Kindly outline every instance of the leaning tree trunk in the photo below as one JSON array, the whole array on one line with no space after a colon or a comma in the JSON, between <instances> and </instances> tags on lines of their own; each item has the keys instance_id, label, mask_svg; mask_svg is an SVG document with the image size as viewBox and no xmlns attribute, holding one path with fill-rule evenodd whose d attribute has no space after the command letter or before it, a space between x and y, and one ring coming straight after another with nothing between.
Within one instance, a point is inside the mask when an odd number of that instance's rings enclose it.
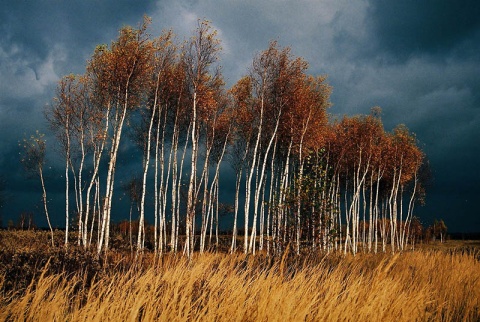
<instances>
[{"instance_id":1,"label":"leaning tree trunk","mask_svg":"<svg viewBox=\"0 0 480 322\"><path fill-rule=\"evenodd\" d=\"M146 189L147 175L150 162L151 139L151 135L154 121L157 109L157 101L158 89L155 95L155 101L153 107L152 115L150 120L147 137L147 143L144 168L143 172L142 191L140 206L140 211L139 228L137 240L137 253L143 250L144 241L145 237L144 225L145 209L145 201Z\"/></svg>"},{"instance_id":2,"label":"leaning tree trunk","mask_svg":"<svg viewBox=\"0 0 480 322\"><path fill-rule=\"evenodd\" d=\"M101 137L101 143L99 148L93 153L93 166L94 168L92 176L91 175L89 186L88 184L85 200L86 198L86 203L85 212L87 217L85 221L84 226L85 233L83 237L83 242L86 248L87 247L88 215L90 211L90 200L91 190L96 181L97 183L96 187L99 188L98 179L98 175L101 158L104 150L107 135L109 128L109 117L110 109L108 109L105 118L105 128ZM93 230L93 226L95 219L94 217L95 211L93 211L92 220L92 226L91 230ZM96 144L96 137L92 137L91 139L94 144ZM94 205L96 199L94 196ZM97 225L100 226L100 220ZM91 242L92 234L91 233L90 240ZM88 245L92 244L88 241Z\"/></svg>"},{"instance_id":3,"label":"leaning tree trunk","mask_svg":"<svg viewBox=\"0 0 480 322\"><path fill-rule=\"evenodd\" d=\"M45 186L44 181L42 165L40 164L39 163L38 169L40 177L40 179L42 187L42 196L44 207L44 209L47 221L51 234L51 239L52 247L54 247L55 246L54 241L54 235L48 211L47 204L47 198Z\"/></svg>"},{"instance_id":4,"label":"leaning tree trunk","mask_svg":"<svg viewBox=\"0 0 480 322\"><path fill-rule=\"evenodd\" d=\"M123 124L126 117L128 100L128 94L125 94L125 102L120 115L119 121L117 115L116 120L118 121L112 141L109 164L108 168L106 186L106 193L102 211L103 216L102 221L100 241L99 241L97 249L97 253L101 253L103 246L106 252L109 246L110 222L110 215L111 211L114 180L115 170L118 152L122 131Z\"/></svg>"},{"instance_id":5,"label":"leaning tree trunk","mask_svg":"<svg viewBox=\"0 0 480 322\"><path fill-rule=\"evenodd\" d=\"M252 234L250 238L250 244L249 248L251 253L255 254L256 225L258 212L259 195L262 190L261 188L264 182L264 176L267 163L267 159L273 142L276 136L280 120L281 112L278 116L275 128L273 133L269 141L266 151L264 155L262 168L260 174L260 179L258 180L259 184L257 186L254 197L254 212L253 225ZM260 163L260 157L259 160Z\"/></svg>"},{"instance_id":6,"label":"leaning tree trunk","mask_svg":"<svg viewBox=\"0 0 480 322\"><path fill-rule=\"evenodd\" d=\"M260 118L260 122L258 130L257 137L254 150L253 151L253 157L249 173L248 174L246 185L246 192L244 210L245 208L244 219L244 254L248 253L248 233L250 204L252 179L255 171L256 165L256 160L262 131L263 117L264 101L262 97L261 103Z\"/></svg>"}]
</instances>

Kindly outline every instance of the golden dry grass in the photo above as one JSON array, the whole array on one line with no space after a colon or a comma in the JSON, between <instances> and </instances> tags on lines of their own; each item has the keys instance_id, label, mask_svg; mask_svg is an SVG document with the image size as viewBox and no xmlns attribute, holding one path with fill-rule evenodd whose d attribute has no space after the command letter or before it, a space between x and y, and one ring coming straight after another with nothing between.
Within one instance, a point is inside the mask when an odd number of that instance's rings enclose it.
<instances>
[{"instance_id":1,"label":"golden dry grass","mask_svg":"<svg viewBox=\"0 0 480 322\"><path fill-rule=\"evenodd\" d=\"M393 255L362 255L343 257L339 255L311 256L302 259L288 255L276 260L259 255L255 256L216 254L196 255L191 261L177 256L166 256L148 268L132 267L125 271L112 269L93 281L87 281L83 273L65 274L45 274L33 280L29 287L19 296L3 293L1 299L0 320L23 321L194 321L438 321L478 321L480 317L480 264L474 253L449 253L437 251L419 251ZM5 279L4 275L0 280L0 287Z\"/></svg>"}]
</instances>

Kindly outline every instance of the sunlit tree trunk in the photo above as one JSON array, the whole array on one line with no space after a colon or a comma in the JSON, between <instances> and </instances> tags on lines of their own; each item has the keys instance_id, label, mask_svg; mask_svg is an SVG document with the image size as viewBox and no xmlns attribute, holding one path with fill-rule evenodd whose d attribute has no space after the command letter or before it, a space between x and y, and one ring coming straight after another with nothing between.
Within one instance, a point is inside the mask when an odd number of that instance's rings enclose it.
<instances>
[{"instance_id":1,"label":"sunlit tree trunk","mask_svg":"<svg viewBox=\"0 0 480 322\"><path fill-rule=\"evenodd\" d=\"M100 240L97 249L99 254L104 246L107 251L109 245L110 223L111 201L113 192L114 178L115 171L118 152L122 131L123 124L126 116L128 97L128 93L126 93L126 98L124 106L119 115L117 114L115 118L118 123L114 132L110 154L110 158L107 173L105 198L102 209L103 218L102 219Z\"/></svg>"},{"instance_id":2,"label":"sunlit tree trunk","mask_svg":"<svg viewBox=\"0 0 480 322\"><path fill-rule=\"evenodd\" d=\"M53 229L50 221L50 217L48 212L47 201L47 197L44 180L43 173L43 167L39 165L38 170L39 172L42 189L42 197L44 208L45 213L48 225L50 230L52 246L54 246L54 238Z\"/></svg>"},{"instance_id":3,"label":"sunlit tree trunk","mask_svg":"<svg viewBox=\"0 0 480 322\"><path fill-rule=\"evenodd\" d=\"M196 182L197 155L198 151L197 144L198 146L197 135L198 130L197 127L197 106L196 92L194 92L193 97L192 120L191 141L192 139L192 152L190 166L190 176L188 188L187 212L186 223L186 252L188 257L192 256L193 250L193 244L194 236L193 225L193 221L195 218L195 210L196 202L195 198Z\"/></svg>"},{"instance_id":4,"label":"sunlit tree trunk","mask_svg":"<svg viewBox=\"0 0 480 322\"><path fill-rule=\"evenodd\" d=\"M297 197L297 206L296 213L297 219L296 217L297 222L296 239L296 252L298 256L300 253L301 231L301 201L303 182L304 159L303 156L303 144L305 136L310 121L311 113L310 109L302 129L299 146L299 167Z\"/></svg>"},{"instance_id":5,"label":"sunlit tree trunk","mask_svg":"<svg viewBox=\"0 0 480 322\"><path fill-rule=\"evenodd\" d=\"M94 145L93 162L93 172L91 176L90 181L88 185L85 199L86 201L85 212L88 219L88 215L90 212L90 202L91 190L94 184L96 184L96 188L99 189L99 183L98 174L101 160L104 149L108 131L109 131L109 123L110 109L108 108L104 117L105 123L105 127L103 131L95 134L93 132L91 135L91 141ZM83 242L86 247L91 244L90 241L87 245L87 234L84 234L83 238L84 238ZM95 209L92 216L92 228L95 217ZM89 231L87 230L88 220L87 220L85 222L85 232ZM100 145L96 142L100 139ZM94 204L96 199L94 196ZM98 226L101 224L98 222Z\"/></svg>"},{"instance_id":6,"label":"sunlit tree trunk","mask_svg":"<svg viewBox=\"0 0 480 322\"><path fill-rule=\"evenodd\" d=\"M66 120L65 133L66 142L65 171L65 197L66 201L65 208L65 247L69 246L68 245L69 225L70 225L69 220L69 173L70 151L70 127L69 116Z\"/></svg>"},{"instance_id":7,"label":"sunlit tree trunk","mask_svg":"<svg viewBox=\"0 0 480 322\"><path fill-rule=\"evenodd\" d=\"M160 77L159 73L157 80L157 87L155 93L155 97L154 102L152 108L152 113L149 124L149 128L148 128L146 145L147 145L145 153L145 162L143 171L142 186L142 191L140 204L140 208L139 229L137 240L137 253L143 250L144 241L145 237L144 225L145 217L145 200L147 179L147 175L149 167L150 162L151 142L151 138L152 130L157 110L160 108L157 106L158 98L158 84ZM155 238L155 245L157 245L157 241Z\"/></svg>"},{"instance_id":8,"label":"sunlit tree trunk","mask_svg":"<svg viewBox=\"0 0 480 322\"><path fill-rule=\"evenodd\" d=\"M276 152L278 141L278 136L277 136L274 143L272 156L271 160L270 177L270 184L268 200L268 206L266 226L265 233L266 231L267 247L267 254L270 254L270 237L274 230L272 226L271 228L274 203L274 191L276 191L276 184L274 185L276 177L275 160L276 156ZM260 234L261 242L260 249L263 249L263 230L262 228Z\"/></svg>"},{"instance_id":9,"label":"sunlit tree trunk","mask_svg":"<svg viewBox=\"0 0 480 322\"><path fill-rule=\"evenodd\" d=\"M257 219L259 207L259 201L260 193L262 190L262 186L264 183L264 177L267 163L267 159L274 140L276 136L280 120L281 112L280 112L277 118L275 128L270 139L266 150L264 154L262 167L260 173L260 177L258 181L259 183L256 189L254 199L254 212L253 225L252 234L250 238L250 244L249 249L254 255L255 252L256 226Z\"/></svg>"},{"instance_id":10,"label":"sunlit tree trunk","mask_svg":"<svg viewBox=\"0 0 480 322\"><path fill-rule=\"evenodd\" d=\"M181 180L183 172L183 168L186 154L190 136L191 126L191 122L190 124L187 131L186 139L180 164L180 169L178 178L179 178L177 193L177 194L176 198L178 203L177 208L177 222L181 221L180 220L180 214L181 198L180 200L181 189L182 183L181 185L182 180ZM176 233L175 233L177 238L175 244L175 251L177 250L178 246L178 238L179 224L177 224L176 229ZM184 242L186 243L189 241L187 240ZM186 249L186 245L185 243L185 247ZM187 218L184 219L187 220Z\"/></svg>"},{"instance_id":11,"label":"sunlit tree trunk","mask_svg":"<svg viewBox=\"0 0 480 322\"><path fill-rule=\"evenodd\" d=\"M173 132L172 146L171 147L173 152L172 171L172 187L171 196L172 212L171 235L170 246L172 252L176 252L175 244L177 239L176 234L178 222L177 213L177 174L178 168L177 163L178 141L178 136L179 136L177 123L178 119L178 106L177 108L174 125Z\"/></svg>"},{"instance_id":12,"label":"sunlit tree trunk","mask_svg":"<svg viewBox=\"0 0 480 322\"><path fill-rule=\"evenodd\" d=\"M413 217L414 203L416 197L416 193L418 181L418 175L417 170L414 175L414 185L412 193L410 198L407 215L407 219L406 219L404 231L406 231L406 235L404 238L406 239L406 243L408 243L408 240L410 231L410 227L412 220ZM413 249L414 238L412 238L412 247Z\"/></svg>"},{"instance_id":13,"label":"sunlit tree trunk","mask_svg":"<svg viewBox=\"0 0 480 322\"><path fill-rule=\"evenodd\" d=\"M249 172L247 174L246 183L244 211L244 254L248 253L249 249L248 250L249 222L250 204L252 180L255 172L257 159L258 150L260 142L260 138L262 133L263 113L264 102L262 97L261 103L259 125L256 139L254 148L252 154L252 160L250 166ZM252 227L252 232L256 228Z\"/></svg>"}]
</instances>

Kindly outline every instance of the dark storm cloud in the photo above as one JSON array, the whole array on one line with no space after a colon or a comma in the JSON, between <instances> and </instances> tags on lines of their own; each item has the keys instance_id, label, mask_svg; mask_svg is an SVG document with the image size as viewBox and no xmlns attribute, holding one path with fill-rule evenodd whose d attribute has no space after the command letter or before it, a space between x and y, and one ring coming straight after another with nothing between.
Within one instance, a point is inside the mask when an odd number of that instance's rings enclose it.
<instances>
[{"instance_id":1,"label":"dark storm cloud","mask_svg":"<svg viewBox=\"0 0 480 322\"><path fill-rule=\"evenodd\" d=\"M118 29L126 24L136 25L145 13L153 18L152 33L155 37L163 29L172 28L180 40L189 37L198 19L209 18L222 41L222 66L229 87L246 73L254 55L267 47L270 40L277 40L281 46L291 46L293 55L304 57L310 64L310 74L328 74L328 81L333 87L331 114L335 115L369 113L371 107L378 105L383 109L383 120L388 131L401 122L406 124L417 136L429 158L435 180L427 195L427 207L415 209L427 224L434 218L444 218L451 230L480 231L480 221L473 203L480 195L480 173L477 161L480 157L480 23L480 2L439 0L417 1L350 1L344 0L300 1L217 1L213 0L193 1L12 1L0 7L0 137L0 173L12 173L7 178L15 192L16 203L10 208L17 216L19 209L28 210L30 198L37 206L39 199L32 191L22 196L21 185L36 185L36 181L25 181L18 163L18 141L38 129L47 133L47 144L54 145L54 140L48 132L42 113L44 106L52 100L57 80L67 73L83 73L86 61L97 44L109 43L116 37ZM62 177L52 169L47 185L52 189L52 203L62 204ZM137 171L132 157L136 152L127 150L121 167L129 172ZM47 157L52 167L62 167L62 158L52 150ZM227 186L222 181L222 193L232 194ZM128 179L119 170L119 181ZM57 221L61 225L61 211ZM118 197L123 194L118 186Z\"/></svg>"},{"instance_id":2,"label":"dark storm cloud","mask_svg":"<svg viewBox=\"0 0 480 322\"><path fill-rule=\"evenodd\" d=\"M270 41L275 40L282 46L290 46L294 55L301 56L311 63L312 72L320 74L330 72L325 67L331 63L326 61L326 57L339 56L332 49L332 40L335 32L332 28L337 20L343 26L336 26L344 35L350 35L351 40L361 38L357 31L362 29L355 26L346 26L343 22L359 23L359 16L356 12L363 12L365 4L358 2L346 6L344 1L324 1L320 4L316 1L303 1L299 3L292 1L238 1L232 0L220 1L207 0L194 2L184 1L161 1L153 14L153 23L158 29L172 27L180 38L190 35L198 19L208 18L219 32L223 47L222 62L228 85L234 84L240 75L246 74L255 54L267 48Z\"/></svg>"},{"instance_id":3,"label":"dark storm cloud","mask_svg":"<svg viewBox=\"0 0 480 322\"><path fill-rule=\"evenodd\" d=\"M47 59L57 44L61 44L63 48L68 54L77 60L80 65L84 63L81 58L85 58L85 53L90 54L92 42L106 42L113 38L118 28L125 24L136 24L144 13L152 6L152 1L134 1L122 0L120 1L11 1L0 11L1 29L3 37L1 42L2 48L17 47L15 55L22 59L28 59L33 66L40 64Z\"/></svg>"},{"instance_id":4,"label":"dark storm cloud","mask_svg":"<svg viewBox=\"0 0 480 322\"><path fill-rule=\"evenodd\" d=\"M449 221L451 230L479 230L479 222L473 201L479 198L480 171L476 163L480 155L480 58L480 18L480 3L476 1L377 1L370 1L367 23L373 44L369 54L378 58L369 65L370 69L359 91L376 88L377 93L363 96L370 102L376 102L384 108L384 120L387 126L404 123L417 134L431 163L435 184L430 189L426 207L420 210L424 218L430 219L444 217Z\"/></svg>"},{"instance_id":5,"label":"dark storm cloud","mask_svg":"<svg viewBox=\"0 0 480 322\"><path fill-rule=\"evenodd\" d=\"M126 24L136 25L153 4L151 1L123 1L10 1L2 3L0 13L0 101L0 174L6 178L7 188L10 192L12 202L4 208L4 215L15 217L19 212L36 206L39 196L35 197L32 189L38 191L38 182L26 178L20 164L19 143L24 137L28 137L37 130L46 134L48 148L46 174L47 186L51 194L52 202L61 200L61 175L55 172L55 166L62 162L54 150L55 140L48 131L43 114L44 107L52 100L56 83L63 75L71 73L83 73L86 61L97 44L110 42L116 35L119 28ZM61 224L61 217L56 223Z\"/></svg>"},{"instance_id":6,"label":"dark storm cloud","mask_svg":"<svg viewBox=\"0 0 480 322\"><path fill-rule=\"evenodd\" d=\"M21 113L27 108L32 108L38 113L31 116L38 119L39 113L45 104L50 101L56 81L62 76L69 73L83 73L86 59L90 56L96 44L110 42L115 36L118 29L125 24L137 24L142 15L152 5L150 1L137 2L125 1L10 1L2 5L0 12L0 72L2 78L0 85L0 115L5 121L16 118L15 109ZM34 100L33 104L26 106L23 102L27 99Z\"/></svg>"},{"instance_id":7,"label":"dark storm cloud","mask_svg":"<svg viewBox=\"0 0 480 322\"><path fill-rule=\"evenodd\" d=\"M454 48L463 42L470 40L474 37L478 40L480 23L480 2L475 0L452 1L448 0L435 0L417 1L413 0L393 1L371 0L370 5L371 27L379 43L379 48L387 51L396 56L405 57L422 52L439 53Z\"/></svg>"}]
</instances>

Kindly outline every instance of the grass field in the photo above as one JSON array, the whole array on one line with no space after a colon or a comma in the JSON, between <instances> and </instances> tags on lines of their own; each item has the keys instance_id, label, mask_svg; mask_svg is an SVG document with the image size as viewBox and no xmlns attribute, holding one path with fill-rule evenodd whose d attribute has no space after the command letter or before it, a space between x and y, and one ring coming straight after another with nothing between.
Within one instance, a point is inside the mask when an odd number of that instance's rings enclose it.
<instances>
[{"instance_id":1,"label":"grass field","mask_svg":"<svg viewBox=\"0 0 480 322\"><path fill-rule=\"evenodd\" d=\"M181 256L167 255L160 258L147 254L135 262L128 253L112 252L108 260L74 249L67 251L48 248L48 235L43 245L43 236L26 232L10 233L1 231L0 240L0 320L15 321L152 321L362 321L480 321L480 258L479 245L474 242L449 242L441 245L433 244L399 254L360 254L356 256L335 254L312 254L296 257L289 252L278 258L267 257L261 254L254 256L218 253L196 254L191 261Z\"/></svg>"}]
</instances>

